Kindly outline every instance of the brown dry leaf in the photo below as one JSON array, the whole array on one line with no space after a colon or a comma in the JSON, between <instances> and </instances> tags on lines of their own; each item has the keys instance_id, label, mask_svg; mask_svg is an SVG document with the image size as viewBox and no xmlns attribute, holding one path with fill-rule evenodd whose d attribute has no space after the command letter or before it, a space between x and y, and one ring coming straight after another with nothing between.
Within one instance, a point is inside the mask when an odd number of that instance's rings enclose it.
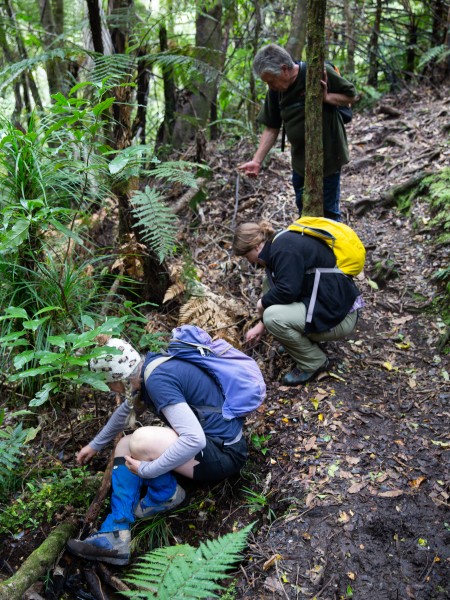
<instances>
[{"instance_id":1,"label":"brown dry leaf","mask_svg":"<svg viewBox=\"0 0 450 600\"><path fill-rule=\"evenodd\" d=\"M348 464L352 465L356 465L359 463L361 459L358 457L346 456L345 459Z\"/></svg>"},{"instance_id":2,"label":"brown dry leaf","mask_svg":"<svg viewBox=\"0 0 450 600\"><path fill-rule=\"evenodd\" d=\"M387 491L385 492L381 492L377 494L380 497L390 498L397 497L403 494L403 491L398 489L394 489L394 490Z\"/></svg>"},{"instance_id":3,"label":"brown dry leaf","mask_svg":"<svg viewBox=\"0 0 450 600\"><path fill-rule=\"evenodd\" d=\"M422 483L426 480L426 477L422 476L410 481L409 480L408 485L411 487L415 489L418 489Z\"/></svg>"},{"instance_id":4,"label":"brown dry leaf","mask_svg":"<svg viewBox=\"0 0 450 600\"><path fill-rule=\"evenodd\" d=\"M305 499L305 504L308 509L312 504L314 500L316 495L314 492L309 492L311 493L308 493Z\"/></svg>"},{"instance_id":5,"label":"brown dry leaf","mask_svg":"<svg viewBox=\"0 0 450 600\"><path fill-rule=\"evenodd\" d=\"M276 562L282 559L281 555L277 553L277 554L272 555L268 560L264 562L263 566L263 570L266 571L270 569Z\"/></svg>"},{"instance_id":6,"label":"brown dry leaf","mask_svg":"<svg viewBox=\"0 0 450 600\"><path fill-rule=\"evenodd\" d=\"M284 590L283 586L281 583L277 578L273 577L267 577L264 583L264 588L265 588L271 592L275 593L279 593L282 594Z\"/></svg>"},{"instance_id":7,"label":"brown dry leaf","mask_svg":"<svg viewBox=\"0 0 450 600\"><path fill-rule=\"evenodd\" d=\"M357 493L363 489L367 484L369 482L365 481L360 481L362 482L356 482L349 487L351 488L348 488L347 492L351 494Z\"/></svg>"},{"instance_id":8,"label":"brown dry leaf","mask_svg":"<svg viewBox=\"0 0 450 600\"><path fill-rule=\"evenodd\" d=\"M316 436L312 436L305 444L305 451L307 452L311 450L312 449L317 449L316 440L317 439Z\"/></svg>"}]
</instances>

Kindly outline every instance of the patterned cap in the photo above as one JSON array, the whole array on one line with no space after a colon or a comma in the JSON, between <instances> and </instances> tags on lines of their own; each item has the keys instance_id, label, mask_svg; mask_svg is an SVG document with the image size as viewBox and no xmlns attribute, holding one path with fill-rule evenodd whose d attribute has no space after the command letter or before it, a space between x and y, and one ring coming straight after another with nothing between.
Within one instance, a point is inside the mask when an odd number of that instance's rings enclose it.
<instances>
[{"instance_id":1,"label":"patterned cap","mask_svg":"<svg viewBox=\"0 0 450 600\"><path fill-rule=\"evenodd\" d=\"M123 340L115 338L111 338L103 348L105 349L105 354L97 358L90 359L90 370L96 372L101 372L105 373L105 381L108 383L116 381L120 381L128 378L141 360L140 354L127 342ZM121 351L123 354L107 354L106 352L108 347L113 347Z\"/></svg>"}]
</instances>

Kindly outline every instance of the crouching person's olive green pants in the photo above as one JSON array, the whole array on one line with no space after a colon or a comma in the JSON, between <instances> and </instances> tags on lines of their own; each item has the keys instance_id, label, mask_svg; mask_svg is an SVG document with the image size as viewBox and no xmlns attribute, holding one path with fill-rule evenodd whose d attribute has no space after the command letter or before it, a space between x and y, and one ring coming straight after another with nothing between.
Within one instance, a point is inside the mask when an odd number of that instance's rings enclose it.
<instances>
[{"instance_id":1,"label":"crouching person's olive green pants","mask_svg":"<svg viewBox=\"0 0 450 600\"><path fill-rule=\"evenodd\" d=\"M357 311L350 313L336 326L331 330L319 333L304 334L307 310L303 303L299 302L286 305L273 305L264 310L263 321L266 328L284 347L286 351L294 360L299 371L316 372L326 362L326 356L316 342L337 340L345 337L351 333L356 325L358 315Z\"/></svg>"}]
</instances>

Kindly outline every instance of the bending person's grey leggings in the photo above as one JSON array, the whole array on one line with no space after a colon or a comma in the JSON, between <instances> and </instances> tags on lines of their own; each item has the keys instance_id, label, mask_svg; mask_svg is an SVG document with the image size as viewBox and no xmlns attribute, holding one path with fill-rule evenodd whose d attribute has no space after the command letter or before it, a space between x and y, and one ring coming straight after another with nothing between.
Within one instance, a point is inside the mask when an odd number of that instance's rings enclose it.
<instances>
[{"instance_id":1,"label":"bending person's grey leggings","mask_svg":"<svg viewBox=\"0 0 450 600\"><path fill-rule=\"evenodd\" d=\"M273 305L264 310L263 321L266 328L284 347L287 353L292 357L300 371L315 372L326 362L326 355L318 346L317 342L342 339L350 334L356 326L358 315L357 311L348 314L339 324L329 331L318 333L304 334L306 319L306 306L300 302L284 305Z\"/></svg>"}]
</instances>

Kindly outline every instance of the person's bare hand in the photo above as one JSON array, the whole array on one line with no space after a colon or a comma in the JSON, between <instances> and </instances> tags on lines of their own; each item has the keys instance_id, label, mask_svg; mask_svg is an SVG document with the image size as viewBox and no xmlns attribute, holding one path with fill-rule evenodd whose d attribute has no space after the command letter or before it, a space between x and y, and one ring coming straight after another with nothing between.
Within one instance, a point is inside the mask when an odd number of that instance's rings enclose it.
<instances>
[{"instance_id":1,"label":"person's bare hand","mask_svg":"<svg viewBox=\"0 0 450 600\"><path fill-rule=\"evenodd\" d=\"M260 171L261 165L258 161L253 160L237 166L238 170L243 171L245 175L247 175L251 177L257 177Z\"/></svg>"},{"instance_id":2,"label":"person's bare hand","mask_svg":"<svg viewBox=\"0 0 450 600\"><path fill-rule=\"evenodd\" d=\"M86 445L79 451L76 457L76 459L77 463L83 465L88 463L97 452L97 451L88 445Z\"/></svg>"},{"instance_id":3,"label":"person's bare hand","mask_svg":"<svg viewBox=\"0 0 450 600\"><path fill-rule=\"evenodd\" d=\"M245 338L246 343L253 345L260 341L264 333L265 329L264 325L262 321L260 321L246 333Z\"/></svg>"},{"instance_id":4,"label":"person's bare hand","mask_svg":"<svg viewBox=\"0 0 450 600\"><path fill-rule=\"evenodd\" d=\"M138 469L141 463L141 461L135 459L130 456L126 455L125 458L125 464L129 470L133 473L137 475L138 473Z\"/></svg>"}]
</instances>

